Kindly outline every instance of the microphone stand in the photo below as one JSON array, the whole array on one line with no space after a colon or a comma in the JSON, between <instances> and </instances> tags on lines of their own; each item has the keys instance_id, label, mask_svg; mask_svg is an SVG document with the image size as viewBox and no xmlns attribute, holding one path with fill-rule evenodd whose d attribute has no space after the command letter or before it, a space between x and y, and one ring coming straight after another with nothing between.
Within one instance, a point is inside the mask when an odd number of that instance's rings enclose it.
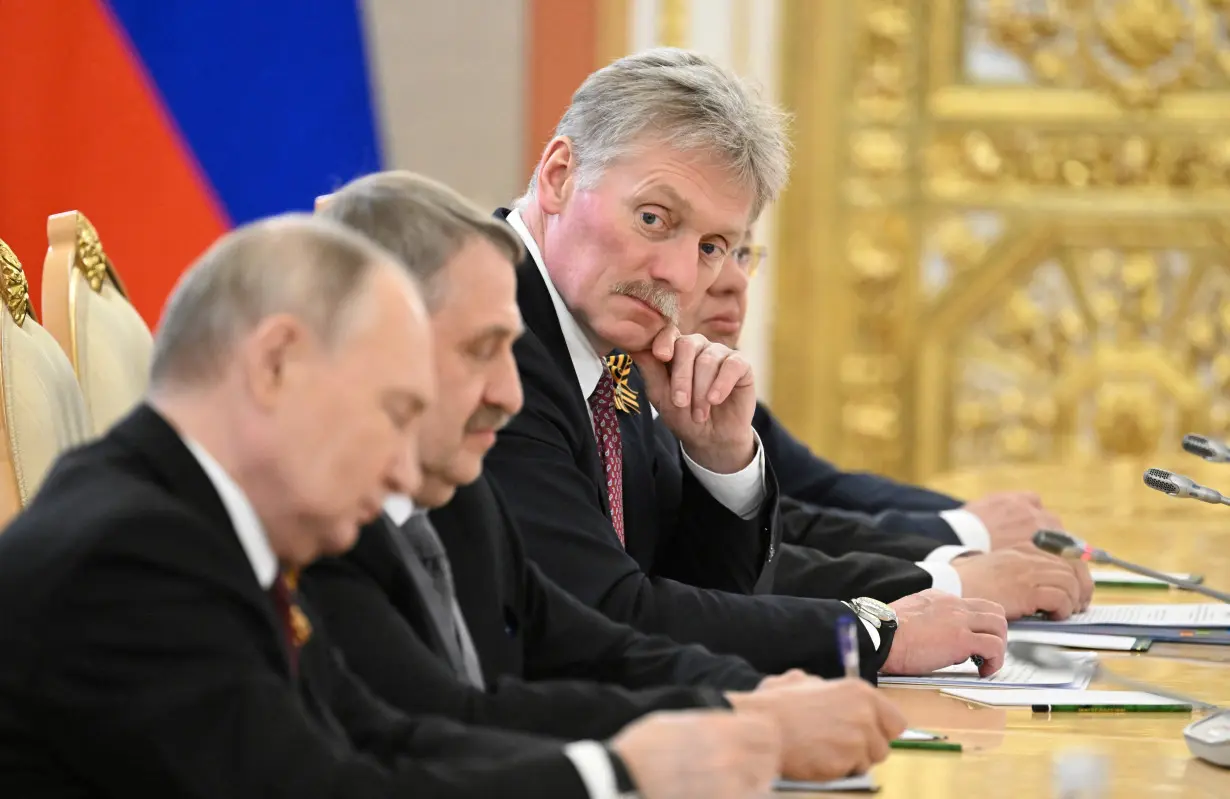
<instances>
[{"instance_id":1,"label":"microphone stand","mask_svg":"<svg viewBox=\"0 0 1230 799\"><path fill-rule=\"evenodd\" d=\"M1088 554L1088 560L1094 563L1113 565L1130 572L1155 579L1176 587L1204 595L1230 605L1230 594L1218 591L1182 578L1178 578L1132 563L1117 558L1102 550L1093 549Z\"/></svg>"}]
</instances>

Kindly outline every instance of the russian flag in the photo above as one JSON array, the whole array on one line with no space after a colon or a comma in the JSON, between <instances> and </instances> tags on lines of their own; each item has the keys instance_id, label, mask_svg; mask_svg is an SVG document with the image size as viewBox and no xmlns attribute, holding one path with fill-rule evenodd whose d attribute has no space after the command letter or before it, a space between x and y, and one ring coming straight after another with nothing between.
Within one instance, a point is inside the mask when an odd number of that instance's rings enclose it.
<instances>
[{"instance_id":1,"label":"russian flag","mask_svg":"<svg viewBox=\"0 0 1230 799\"><path fill-rule=\"evenodd\" d=\"M144 318L153 327L166 295L184 268L219 235L234 225L284 210L310 210L314 198L361 174L383 168L359 2L349 0L0 0L0 235L24 262L33 297L38 298L48 215L72 208L92 219Z\"/></svg>"}]
</instances>

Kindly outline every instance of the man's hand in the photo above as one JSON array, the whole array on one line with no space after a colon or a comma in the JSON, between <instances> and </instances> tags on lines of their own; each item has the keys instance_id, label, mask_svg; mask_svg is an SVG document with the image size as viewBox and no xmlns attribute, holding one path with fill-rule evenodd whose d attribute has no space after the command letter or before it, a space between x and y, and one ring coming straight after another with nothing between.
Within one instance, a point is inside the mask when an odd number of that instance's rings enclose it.
<instances>
[{"instance_id":1,"label":"man's hand","mask_svg":"<svg viewBox=\"0 0 1230 799\"><path fill-rule=\"evenodd\" d=\"M890 603L898 617L898 625L883 672L896 675L924 675L941 668L961 663L976 655L984 659L979 674L987 677L1002 668L1006 645L1007 625L1003 608L994 602L981 599L961 599L933 588Z\"/></svg>"},{"instance_id":2,"label":"man's hand","mask_svg":"<svg viewBox=\"0 0 1230 799\"><path fill-rule=\"evenodd\" d=\"M654 713L631 724L616 736L611 745L624 761L642 796L646 799L743 799L749 796L767 795L781 763L781 739L777 724L769 716L711 711Z\"/></svg>"},{"instance_id":3,"label":"man's hand","mask_svg":"<svg viewBox=\"0 0 1230 799\"><path fill-rule=\"evenodd\" d=\"M1057 619L1066 619L1074 613L1087 607L1092 597L1094 583L1084 562L1063 559L1030 545L953 559L951 564L960 575L963 596L991 600L1001 605L1008 619L1013 620L1042 611Z\"/></svg>"},{"instance_id":4,"label":"man's hand","mask_svg":"<svg viewBox=\"0 0 1230 799\"><path fill-rule=\"evenodd\" d=\"M727 696L740 716L744 713L764 714L777 722L781 730L783 745L781 772L787 778L802 780L827 780L864 772L887 757L890 741L899 736L907 724L900 711L871 685L859 679L823 680L807 677L760 688L751 693Z\"/></svg>"},{"instance_id":5,"label":"man's hand","mask_svg":"<svg viewBox=\"0 0 1230 799\"><path fill-rule=\"evenodd\" d=\"M631 354L643 375L650 400L671 432L678 438L692 459L710 471L721 474L733 474L750 464L755 454L755 440L751 425L756 402L753 374L750 364L737 352L721 344L715 343L698 334L681 336L675 327L669 326L655 338L651 350Z\"/></svg>"},{"instance_id":6,"label":"man's hand","mask_svg":"<svg viewBox=\"0 0 1230 799\"><path fill-rule=\"evenodd\" d=\"M990 534L992 550L1003 549L1032 543L1033 534L1041 529L1063 530L1062 523L1056 515L1043 507L1040 498L1035 494L1027 492L1003 492L988 495L966 504L963 508L978 517Z\"/></svg>"}]
</instances>

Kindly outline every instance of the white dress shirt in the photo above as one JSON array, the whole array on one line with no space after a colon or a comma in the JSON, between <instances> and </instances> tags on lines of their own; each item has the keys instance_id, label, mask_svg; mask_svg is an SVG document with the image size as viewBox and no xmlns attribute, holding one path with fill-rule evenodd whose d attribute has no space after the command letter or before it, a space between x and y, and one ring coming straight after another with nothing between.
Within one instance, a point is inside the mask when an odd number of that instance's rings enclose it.
<instances>
[{"instance_id":1,"label":"white dress shirt","mask_svg":"<svg viewBox=\"0 0 1230 799\"><path fill-rule=\"evenodd\" d=\"M606 367L604 358L598 354L554 286L543 260L538 246L518 211L514 209L506 219L523 241L543 278L555 309L582 396L588 399L597 386ZM684 461L704 488L719 502L741 518L750 519L757 515L766 496L764 456L758 435L754 432L756 453L751 463L740 471L732 474L717 474L695 463L681 445Z\"/></svg>"},{"instance_id":2,"label":"white dress shirt","mask_svg":"<svg viewBox=\"0 0 1230 799\"><path fill-rule=\"evenodd\" d=\"M277 577L279 566L262 523L244 491L215 459L197 442L184 438L184 443L196 459L220 498L261 587L268 591ZM592 799L619 799L616 777L605 748L597 741L577 741L564 746L563 751L573 764ZM393 495L385 503L385 510L397 521L404 522L414 510L413 501L402 495Z\"/></svg>"}]
</instances>

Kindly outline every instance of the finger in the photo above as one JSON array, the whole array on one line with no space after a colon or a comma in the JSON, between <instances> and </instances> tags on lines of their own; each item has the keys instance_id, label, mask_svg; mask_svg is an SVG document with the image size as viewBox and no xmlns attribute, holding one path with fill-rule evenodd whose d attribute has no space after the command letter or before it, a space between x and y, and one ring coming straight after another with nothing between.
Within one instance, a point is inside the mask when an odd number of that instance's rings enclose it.
<instances>
[{"instance_id":1,"label":"finger","mask_svg":"<svg viewBox=\"0 0 1230 799\"><path fill-rule=\"evenodd\" d=\"M1014 495L1019 499L1034 507L1041 508L1042 504L1040 496L1035 492L1023 491L1015 492Z\"/></svg>"},{"instance_id":2,"label":"finger","mask_svg":"<svg viewBox=\"0 0 1230 799\"><path fill-rule=\"evenodd\" d=\"M701 336L685 336L677 339L674 344L674 352L671 361L671 373L670 401L675 407L682 408L687 407L691 400L693 378L694 362L700 350L698 339L705 341Z\"/></svg>"},{"instance_id":3,"label":"finger","mask_svg":"<svg viewBox=\"0 0 1230 799\"><path fill-rule=\"evenodd\" d=\"M704 422L708 417L711 404L709 397L710 387L718 375L728 350L720 345L709 343L697 354L694 363L691 390L691 403L693 419L698 424Z\"/></svg>"},{"instance_id":4,"label":"finger","mask_svg":"<svg viewBox=\"0 0 1230 799\"><path fill-rule=\"evenodd\" d=\"M1068 618L1074 610L1075 603L1070 595L1061 589L1048 585L1043 585L1036 588L1034 600L1035 610L1048 612L1054 620L1062 620Z\"/></svg>"},{"instance_id":5,"label":"finger","mask_svg":"<svg viewBox=\"0 0 1230 799\"><path fill-rule=\"evenodd\" d=\"M655 336L651 349L655 357L662 362L670 362L675 352L675 342L681 335L677 327L673 324L669 324Z\"/></svg>"},{"instance_id":6,"label":"finger","mask_svg":"<svg viewBox=\"0 0 1230 799\"><path fill-rule=\"evenodd\" d=\"M974 633L994 635L1006 639L1008 627L1006 618L1002 613L982 612L975 612L971 611L969 615L969 629Z\"/></svg>"},{"instance_id":7,"label":"finger","mask_svg":"<svg viewBox=\"0 0 1230 799\"><path fill-rule=\"evenodd\" d=\"M998 672L1003 667L1006 649L1006 643L1004 639L998 636L988 634L976 633L971 637L971 655L976 655L983 660L978 670L982 677L988 677Z\"/></svg>"},{"instance_id":8,"label":"finger","mask_svg":"<svg viewBox=\"0 0 1230 799\"><path fill-rule=\"evenodd\" d=\"M664 408L670 383L670 377L666 364L650 351L636 353L631 356L636 364L644 381L646 393L651 404L657 408Z\"/></svg>"},{"instance_id":9,"label":"finger","mask_svg":"<svg viewBox=\"0 0 1230 799\"><path fill-rule=\"evenodd\" d=\"M708 391L708 399L711 404L716 405L723 403L737 387L750 385L752 381L752 366L741 356L733 352L723 361L719 374Z\"/></svg>"},{"instance_id":10,"label":"finger","mask_svg":"<svg viewBox=\"0 0 1230 799\"><path fill-rule=\"evenodd\" d=\"M1055 558L1051 567L1042 576L1038 583L1053 586L1064 590L1070 598L1073 609L1081 604L1081 590L1080 583L1075 566L1082 565L1069 561Z\"/></svg>"},{"instance_id":11,"label":"finger","mask_svg":"<svg viewBox=\"0 0 1230 799\"><path fill-rule=\"evenodd\" d=\"M877 693L875 697L877 701L876 709L879 729L887 740L896 739L906 729L907 721L901 710L882 694Z\"/></svg>"},{"instance_id":12,"label":"finger","mask_svg":"<svg viewBox=\"0 0 1230 799\"><path fill-rule=\"evenodd\" d=\"M1090 604L1095 588L1095 584L1089 569L1084 562L1076 561L1071 564L1077 578L1079 589L1079 605L1082 609L1086 608Z\"/></svg>"},{"instance_id":13,"label":"finger","mask_svg":"<svg viewBox=\"0 0 1230 799\"><path fill-rule=\"evenodd\" d=\"M884 761L888 757L890 748L889 741L897 736L887 737L876 733L879 731L874 731L869 737L867 750L871 766Z\"/></svg>"}]
</instances>

